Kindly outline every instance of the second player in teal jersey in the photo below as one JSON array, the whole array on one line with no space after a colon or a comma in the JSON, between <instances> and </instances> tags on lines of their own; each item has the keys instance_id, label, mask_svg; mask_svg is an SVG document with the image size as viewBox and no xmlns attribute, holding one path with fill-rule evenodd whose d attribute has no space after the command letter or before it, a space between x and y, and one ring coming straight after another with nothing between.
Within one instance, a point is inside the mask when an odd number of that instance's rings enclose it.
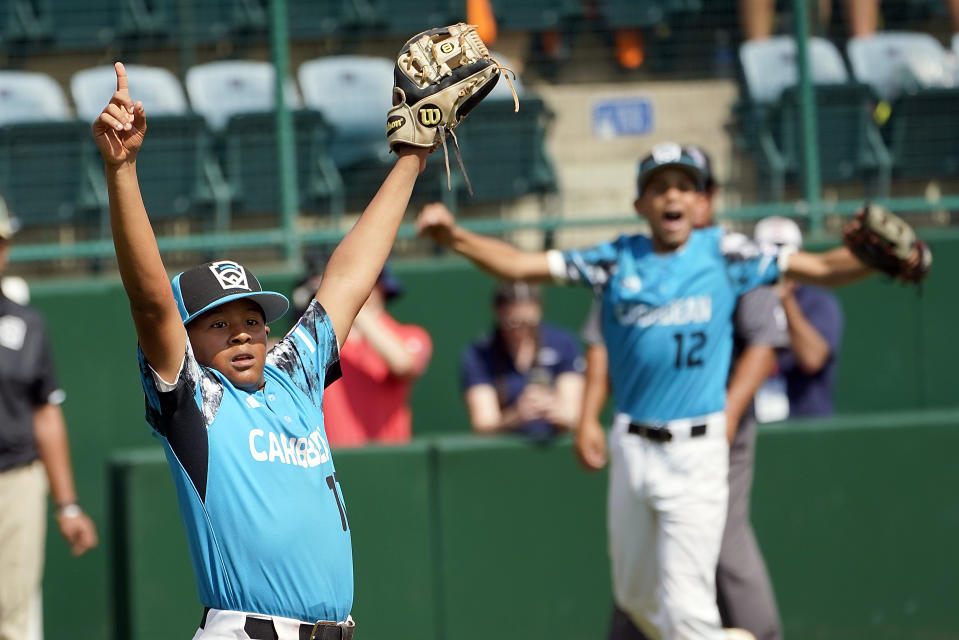
<instances>
[{"instance_id":1,"label":"second player in teal jersey","mask_svg":"<svg viewBox=\"0 0 959 640\"><path fill-rule=\"evenodd\" d=\"M715 573L726 508L728 451L725 420L725 385L732 349L732 316L737 298L757 285L775 282L782 274L801 281L833 286L860 280L873 272L842 247L820 254L760 249L744 236L715 228L693 231L693 216L705 195L702 175L695 161L676 143L658 144L640 164L635 210L649 222L650 235L629 235L585 250L525 252L499 240L475 234L458 226L449 211L440 205L427 206L416 221L420 232L462 254L486 271L506 279L583 284L601 298L603 336L610 355L610 376L618 415L611 435L608 519L614 601L650 638L690 640L719 640L730 637L721 627L715 592Z\"/></svg>"}]
</instances>

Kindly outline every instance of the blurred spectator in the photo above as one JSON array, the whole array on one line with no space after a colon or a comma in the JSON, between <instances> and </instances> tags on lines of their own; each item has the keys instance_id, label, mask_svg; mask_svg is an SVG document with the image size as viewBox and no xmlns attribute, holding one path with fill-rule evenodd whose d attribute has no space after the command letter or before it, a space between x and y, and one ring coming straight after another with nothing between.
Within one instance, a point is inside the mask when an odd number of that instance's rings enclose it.
<instances>
[{"instance_id":1,"label":"blurred spectator","mask_svg":"<svg viewBox=\"0 0 959 640\"><path fill-rule=\"evenodd\" d=\"M799 284L785 279L779 286L779 293L788 326L791 349L777 353L778 372L788 403L788 417L828 416L834 413L834 394L835 376L843 324L843 315L837 299L831 292L812 286ZM801 248L803 240L798 224L788 218L770 217L762 220L755 226L754 237L758 243ZM775 390L778 382L774 379L764 390L764 398L757 398L757 412L761 413L760 404L765 401L767 409L776 403ZM767 413L762 416L766 422L770 417L782 419L787 415L771 415Z\"/></svg>"},{"instance_id":2,"label":"blurred spectator","mask_svg":"<svg viewBox=\"0 0 959 640\"><path fill-rule=\"evenodd\" d=\"M570 333L542 322L541 293L539 287L521 282L502 282L495 290L493 302L496 325L492 334L466 348L462 363L462 379L471 425L478 433L517 432L538 439L545 439L559 432L574 428L579 416L583 384L583 364L577 339Z\"/></svg>"},{"instance_id":3,"label":"blurred spectator","mask_svg":"<svg viewBox=\"0 0 959 640\"><path fill-rule=\"evenodd\" d=\"M402 443L410 440L412 429L412 414L409 404L409 397L413 382L427 369L432 353L432 342L426 330L417 326L400 324L386 310L387 303L402 294L402 285L385 266L365 304L357 315L350 332L340 351L341 380L329 386L324 393L323 404L327 437L331 446L359 446L371 443ZM292 294L294 307L300 315L318 288L321 270L312 266L309 274Z\"/></svg>"},{"instance_id":4,"label":"blurred spectator","mask_svg":"<svg viewBox=\"0 0 959 640\"><path fill-rule=\"evenodd\" d=\"M5 282L0 297L0 640L20 640L39 637L39 599L46 538L46 497L49 489L56 504L56 521L73 554L82 554L97 545L97 534L94 524L78 505L63 414L60 405L66 396L58 385L43 319L37 311L11 300L6 293L9 288ZM0 198L0 274L4 270L14 227Z\"/></svg>"},{"instance_id":5,"label":"blurred spectator","mask_svg":"<svg viewBox=\"0 0 959 640\"><path fill-rule=\"evenodd\" d=\"M775 12L775 0L739 0L739 15L743 39L748 40L769 38L773 33ZM843 0L842 4L849 38L873 35L878 29L880 18L880 0ZM942 0L950 16L953 33L959 33L959 0ZM819 22L824 25L830 24L832 12L832 0L818 0L817 10ZM811 9L815 3L809 2Z\"/></svg>"}]
</instances>

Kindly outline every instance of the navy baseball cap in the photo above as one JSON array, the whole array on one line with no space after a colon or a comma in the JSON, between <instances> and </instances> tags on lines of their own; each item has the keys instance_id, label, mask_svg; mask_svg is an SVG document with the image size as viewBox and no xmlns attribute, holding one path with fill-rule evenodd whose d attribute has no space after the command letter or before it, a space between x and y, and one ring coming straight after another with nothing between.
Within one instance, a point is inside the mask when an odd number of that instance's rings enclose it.
<instances>
[{"instance_id":1,"label":"navy baseball cap","mask_svg":"<svg viewBox=\"0 0 959 640\"><path fill-rule=\"evenodd\" d=\"M705 178L700 164L679 144L672 142L666 142L655 145L649 154L640 161L638 175L638 194L641 195L644 187L652 176L660 170L671 167L677 168L686 172L697 185L697 189L701 191L705 190Z\"/></svg>"},{"instance_id":2,"label":"navy baseball cap","mask_svg":"<svg viewBox=\"0 0 959 640\"><path fill-rule=\"evenodd\" d=\"M709 154L700 146L693 144L688 144L683 147L683 152L694 160L699 167L703 176L704 186L707 191L711 190L716 184L711 168L711 160Z\"/></svg>"},{"instance_id":3,"label":"navy baseball cap","mask_svg":"<svg viewBox=\"0 0 959 640\"><path fill-rule=\"evenodd\" d=\"M220 305L239 299L249 298L255 301L262 309L267 323L273 322L285 314L289 307L289 301L284 295L270 291L263 291L259 282L253 274L237 262L229 260L221 260L202 264L175 276L172 281L172 289L182 319L185 325L201 314Z\"/></svg>"}]
</instances>

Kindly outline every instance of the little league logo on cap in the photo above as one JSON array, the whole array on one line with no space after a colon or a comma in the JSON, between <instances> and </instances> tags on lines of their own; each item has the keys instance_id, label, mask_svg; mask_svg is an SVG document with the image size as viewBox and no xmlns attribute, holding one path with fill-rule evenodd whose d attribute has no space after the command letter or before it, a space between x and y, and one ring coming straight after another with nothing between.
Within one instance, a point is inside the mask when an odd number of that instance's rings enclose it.
<instances>
[{"instance_id":1,"label":"little league logo on cap","mask_svg":"<svg viewBox=\"0 0 959 640\"><path fill-rule=\"evenodd\" d=\"M200 265L177 275L171 284L181 317L185 324L207 311L232 301L248 298L257 303L262 309L267 323L274 321L283 315L290 305L286 297L276 292L264 291L254 274L235 261L221 260Z\"/></svg>"},{"instance_id":2,"label":"little league logo on cap","mask_svg":"<svg viewBox=\"0 0 959 640\"><path fill-rule=\"evenodd\" d=\"M651 177L658 171L667 167L674 167L685 171L694 181L698 190L703 191L705 186L703 170L697 160L690 156L682 146L674 142L664 142L653 147L649 154L642 159L639 164L638 187L641 196L643 189Z\"/></svg>"},{"instance_id":3,"label":"little league logo on cap","mask_svg":"<svg viewBox=\"0 0 959 640\"><path fill-rule=\"evenodd\" d=\"M656 163L661 165L680 161L682 157L682 148L679 144L671 142L667 142L656 145L652 150L651 155Z\"/></svg>"},{"instance_id":4,"label":"little league logo on cap","mask_svg":"<svg viewBox=\"0 0 959 640\"><path fill-rule=\"evenodd\" d=\"M210 264L209 268L223 289L233 289L237 288L250 290L247 280L246 272L243 266L231 261L218 261Z\"/></svg>"}]
</instances>

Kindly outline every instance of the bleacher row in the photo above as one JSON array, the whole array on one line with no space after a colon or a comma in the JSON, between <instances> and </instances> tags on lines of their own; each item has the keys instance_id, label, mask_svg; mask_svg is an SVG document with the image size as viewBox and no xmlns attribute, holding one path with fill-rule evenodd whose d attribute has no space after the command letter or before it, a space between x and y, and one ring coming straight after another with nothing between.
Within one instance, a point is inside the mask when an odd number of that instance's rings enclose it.
<instances>
[{"instance_id":1,"label":"bleacher row","mask_svg":"<svg viewBox=\"0 0 959 640\"><path fill-rule=\"evenodd\" d=\"M850 38L846 48L847 66L838 48L825 38L809 38L810 75L815 86L819 160L822 180L827 183L865 181L868 197L888 195L891 180L925 180L959 176L959 68L955 62L959 51L959 35L952 40L953 53L948 51L930 34L909 32L883 32L867 37ZM744 80L744 94L734 110L739 126L736 143L756 159L762 185L768 187L767 199L782 200L785 185L799 179L802 154L795 40L788 36L745 42L739 50Z\"/></svg>"},{"instance_id":2,"label":"bleacher row","mask_svg":"<svg viewBox=\"0 0 959 640\"><path fill-rule=\"evenodd\" d=\"M264 226L276 226L280 199L275 129L274 66L265 62L231 60L194 66L187 71L184 85L166 68L127 65L131 95L145 104L149 133L137 166L144 200L153 220L209 213L199 218L218 230L228 229L234 216L264 216ZM57 82L43 73L0 71L0 192L25 228L71 223L93 238L107 233L105 182L89 128L116 88L112 65L76 71L69 82L75 113ZM293 112L297 162L298 206L301 212L335 216L364 207L393 163L385 139L385 115L392 101L393 61L370 56L329 56L304 62L286 83L285 100ZM479 108L459 138L463 156L478 201L509 200L528 193L542 193L556 190L555 173L543 146L550 113L543 101L517 84L522 110L513 114L513 97L504 81ZM454 166L454 191L448 192L442 154L434 154L416 192L421 199L443 199L453 206L465 195Z\"/></svg>"},{"instance_id":3,"label":"bleacher row","mask_svg":"<svg viewBox=\"0 0 959 640\"><path fill-rule=\"evenodd\" d=\"M201 44L265 37L269 27L270 9L268 0L87 0L81 3L74 0L7 0L5 13L0 8L0 48L26 48L32 50L71 50L104 48L123 41L129 46L170 46L185 37ZM466 15L466 0L285 0L290 37L296 40L312 40L358 33L400 36L418 33L426 25L460 22ZM582 17L586 8L580 0L491 0L501 28L533 31L560 27ZM600 6L601 20L613 27L638 27L652 25L672 14L699 11L705 3L701 0L605 0Z\"/></svg>"}]
</instances>

